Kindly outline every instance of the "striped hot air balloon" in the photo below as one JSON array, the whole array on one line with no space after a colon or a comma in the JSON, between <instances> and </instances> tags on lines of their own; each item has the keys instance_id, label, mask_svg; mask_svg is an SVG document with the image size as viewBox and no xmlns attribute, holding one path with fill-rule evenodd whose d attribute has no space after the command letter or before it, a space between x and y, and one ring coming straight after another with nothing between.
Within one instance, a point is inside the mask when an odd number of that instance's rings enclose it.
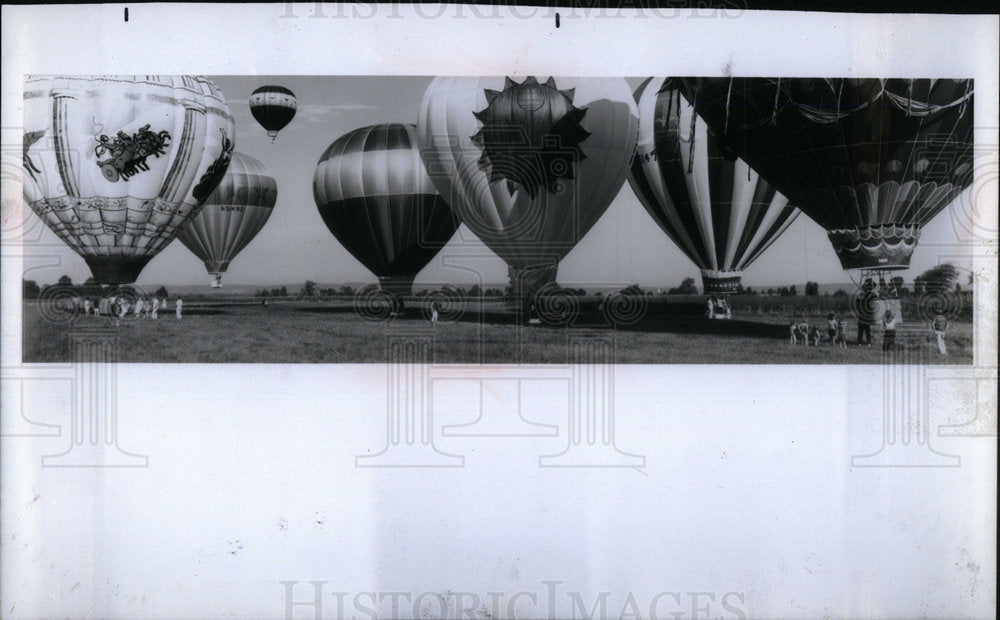
<instances>
[{"instance_id":1,"label":"striped hot air balloon","mask_svg":"<svg viewBox=\"0 0 1000 620\"><path fill-rule=\"evenodd\" d=\"M635 92L640 121L638 146L629 176L629 182L645 208L661 228L701 270L704 293L723 293L737 291L742 273L796 218L800 212L743 161L723 151L704 121L699 118L671 79L647 78Z\"/></svg>"},{"instance_id":2,"label":"striped hot air balloon","mask_svg":"<svg viewBox=\"0 0 1000 620\"><path fill-rule=\"evenodd\" d=\"M319 160L313 181L314 198L321 216L331 232L348 251L379 278L383 289L397 297L411 293L413 279L447 242L458 228L458 222L428 177L421 160L413 125L393 123L362 127L340 137L329 146Z\"/></svg>"},{"instance_id":3,"label":"striped hot air balloon","mask_svg":"<svg viewBox=\"0 0 1000 620\"><path fill-rule=\"evenodd\" d=\"M249 100L250 111L259 124L264 127L272 142L276 139L279 131L289 124L296 114L297 106L297 101L293 92L285 87L275 85L261 86L253 92Z\"/></svg>"},{"instance_id":4,"label":"striped hot air balloon","mask_svg":"<svg viewBox=\"0 0 1000 620\"><path fill-rule=\"evenodd\" d=\"M263 164L249 156L234 151L228 171L199 214L188 222L178 236L179 240L200 259L205 263L213 287L220 287L222 275L235 257L256 236L270 217L277 198L277 184Z\"/></svg>"},{"instance_id":5,"label":"striped hot air balloon","mask_svg":"<svg viewBox=\"0 0 1000 620\"><path fill-rule=\"evenodd\" d=\"M677 81L684 94L718 136L826 231L844 270L885 271L907 268L923 226L950 204L973 180L973 80L963 79L745 78L684 78Z\"/></svg>"},{"instance_id":6,"label":"striped hot air balloon","mask_svg":"<svg viewBox=\"0 0 1000 620\"><path fill-rule=\"evenodd\" d=\"M210 79L193 76L28 76L24 84L24 171L32 180L24 185L24 201L66 243L86 260L97 282L122 285L134 282L145 265L176 236L183 225L196 214L226 172L233 146L234 124L225 96Z\"/></svg>"}]
</instances>

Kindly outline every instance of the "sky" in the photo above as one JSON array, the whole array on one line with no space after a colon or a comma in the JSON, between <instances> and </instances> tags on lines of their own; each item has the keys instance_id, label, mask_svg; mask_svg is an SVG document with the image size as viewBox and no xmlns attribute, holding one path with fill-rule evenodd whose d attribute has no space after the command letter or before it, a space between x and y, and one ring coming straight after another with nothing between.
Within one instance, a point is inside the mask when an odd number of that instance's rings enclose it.
<instances>
[{"instance_id":1,"label":"sky","mask_svg":"<svg viewBox=\"0 0 1000 620\"><path fill-rule=\"evenodd\" d=\"M260 160L277 180L278 200L271 217L256 238L234 259L223 279L224 285L270 285L303 283L306 279L328 284L373 282L377 279L339 244L323 223L312 196L312 180L317 161L329 144L346 132L367 125L390 122L415 123L422 95L432 77L296 76L211 76L227 97L236 123L236 150ZM689 276L701 287L700 272L650 218L626 181L602 218L560 264L558 278L563 286L623 286L634 283L653 289L675 286ZM800 291L806 281L830 284L851 282L842 270L823 229L801 214L786 232L744 272L743 284L754 288L798 284ZM507 267L463 226L432 262L417 277L415 286L445 283L471 284L480 276L485 283L506 283ZM64 273L79 283L91 275L83 260L42 226L35 247L26 247L26 278L42 283L53 283ZM143 285L208 285L204 264L176 239L146 266L136 284ZM298 99L298 113L273 144L249 112L248 97L255 88L274 83L290 88ZM941 245L959 245L965 211L951 206L925 227L908 271L899 273L907 280L942 261ZM59 256L56 266L44 266L54 253ZM642 78L627 78L631 87L637 87Z\"/></svg>"}]
</instances>

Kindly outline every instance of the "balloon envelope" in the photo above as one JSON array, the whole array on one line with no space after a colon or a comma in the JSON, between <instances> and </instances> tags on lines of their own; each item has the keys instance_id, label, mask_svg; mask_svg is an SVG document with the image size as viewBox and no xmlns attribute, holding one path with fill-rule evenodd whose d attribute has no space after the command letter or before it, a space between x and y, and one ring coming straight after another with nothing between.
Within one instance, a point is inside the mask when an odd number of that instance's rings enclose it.
<instances>
[{"instance_id":1,"label":"balloon envelope","mask_svg":"<svg viewBox=\"0 0 1000 620\"><path fill-rule=\"evenodd\" d=\"M210 196L199 213L184 226L178 236L179 240L200 259L205 262L207 271L213 275L212 286L221 286L221 274L226 272L231 261L258 233L270 217L277 198L277 186L275 180L259 160L234 151L227 173Z\"/></svg>"},{"instance_id":2,"label":"balloon envelope","mask_svg":"<svg viewBox=\"0 0 1000 620\"><path fill-rule=\"evenodd\" d=\"M720 149L712 131L694 112L671 79L648 78L635 92L639 115L639 140L628 180L640 201L659 226L701 270L706 294L737 291L742 272L793 222L799 212L741 159L733 159Z\"/></svg>"},{"instance_id":3,"label":"balloon envelope","mask_svg":"<svg viewBox=\"0 0 1000 620\"><path fill-rule=\"evenodd\" d=\"M427 176L421 161L413 125L393 123L358 128L340 137L329 146L319 160L313 182L314 198L322 218L331 232L349 252L386 284L397 283L394 293L408 293L414 278L447 242L458 228L458 222Z\"/></svg>"},{"instance_id":4,"label":"balloon envelope","mask_svg":"<svg viewBox=\"0 0 1000 620\"><path fill-rule=\"evenodd\" d=\"M972 181L973 80L929 79L818 79L694 78L678 80L687 98L732 151L738 153L799 208L826 229L844 268L906 269L923 225L950 204Z\"/></svg>"},{"instance_id":5,"label":"balloon envelope","mask_svg":"<svg viewBox=\"0 0 1000 620\"><path fill-rule=\"evenodd\" d=\"M520 82L504 77L436 77L424 94L418 119L418 130L424 162L435 185L469 229L512 268L512 276L530 279L529 289L554 279L556 266L601 217L624 183L637 137L636 108L626 81L620 78L547 78L544 82L529 76Z\"/></svg>"},{"instance_id":6,"label":"balloon envelope","mask_svg":"<svg viewBox=\"0 0 1000 620\"><path fill-rule=\"evenodd\" d=\"M281 86L272 85L260 87L253 92L249 100L249 105L251 113L261 126L267 131L267 135L274 141L279 131L289 124L296 114L297 108L297 101L293 91Z\"/></svg>"},{"instance_id":7,"label":"balloon envelope","mask_svg":"<svg viewBox=\"0 0 1000 620\"><path fill-rule=\"evenodd\" d=\"M210 79L193 76L28 76L25 81L24 108L24 169L32 182L24 185L24 200L57 235L86 260L97 282L113 284L134 282L147 262L175 237L183 225L196 214L225 173L233 146L234 124L225 96Z\"/></svg>"}]
</instances>

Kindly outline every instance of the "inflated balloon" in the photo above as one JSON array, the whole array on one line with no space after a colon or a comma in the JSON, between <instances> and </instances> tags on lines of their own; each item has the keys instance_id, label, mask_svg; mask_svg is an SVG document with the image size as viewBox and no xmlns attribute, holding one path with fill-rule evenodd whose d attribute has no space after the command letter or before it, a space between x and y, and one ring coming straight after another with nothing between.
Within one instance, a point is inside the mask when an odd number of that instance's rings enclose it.
<instances>
[{"instance_id":1,"label":"inflated balloon","mask_svg":"<svg viewBox=\"0 0 1000 620\"><path fill-rule=\"evenodd\" d=\"M660 227L701 270L704 292L709 293L733 292L738 289L742 272L792 223L800 212L741 159L733 159L720 149L711 130L695 115L692 106L682 98L672 79L648 78L634 91L639 115L639 139L629 178L630 184L643 205Z\"/></svg>"},{"instance_id":2,"label":"inflated balloon","mask_svg":"<svg viewBox=\"0 0 1000 620\"><path fill-rule=\"evenodd\" d=\"M279 131L289 124L296 114L297 102L295 95L291 90L281 86L270 85L261 87L253 91L249 100L250 111L259 124L265 129L272 142L276 139Z\"/></svg>"},{"instance_id":3,"label":"inflated balloon","mask_svg":"<svg viewBox=\"0 0 1000 620\"><path fill-rule=\"evenodd\" d=\"M200 212L183 227L178 237L183 244L205 263L213 287L221 287L221 274L225 273L231 261L258 233L270 217L277 198L277 186L275 180L259 161L249 156L234 151L227 172Z\"/></svg>"},{"instance_id":4,"label":"inflated balloon","mask_svg":"<svg viewBox=\"0 0 1000 620\"><path fill-rule=\"evenodd\" d=\"M824 79L692 78L679 80L683 93L719 137L799 208L825 228L844 269L886 270L907 268L922 227L956 198L972 182L972 150L973 80L929 79Z\"/></svg>"},{"instance_id":5,"label":"inflated balloon","mask_svg":"<svg viewBox=\"0 0 1000 620\"><path fill-rule=\"evenodd\" d=\"M424 94L417 124L425 164L434 184L470 230L509 265L515 295L524 301L534 289L554 281L558 263L599 220L624 183L636 142L637 130L636 108L627 84L623 78L551 78L541 82L530 76L521 81L500 77L436 77Z\"/></svg>"},{"instance_id":6,"label":"inflated balloon","mask_svg":"<svg viewBox=\"0 0 1000 620\"><path fill-rule=\"evenodd\" d=\"M192 76L28 76L25 81L24 106L24 170L32 181L24 184L24 200L59 237L86 260L97 282L112 284L133 283L147 262L172 240L187 221L194 217L225 174L233 147L234 123L225 96L210 79Z\"/></svg>"},{"instance_id":7,"label":"inflated balloon","mask_svg":"<svg viewBox=\"0 0 1000 620\"><path fill-rule=\"evenodd\" d=\"M458 222L427 176L421 161L413 125L393 123L358 128L340 137L329 146L319 160L313 182L314 198L322 218L331 232L349 252L378 277L384 290L395 296L409 294L415 277L448 241L458 227Z\"/></svg>"}]
</instances>

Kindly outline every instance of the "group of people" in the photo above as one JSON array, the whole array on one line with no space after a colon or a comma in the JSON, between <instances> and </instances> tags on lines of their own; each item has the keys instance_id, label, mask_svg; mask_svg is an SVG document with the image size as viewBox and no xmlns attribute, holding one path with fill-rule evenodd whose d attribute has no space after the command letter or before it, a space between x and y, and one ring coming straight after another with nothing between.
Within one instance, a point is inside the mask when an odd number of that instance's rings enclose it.
<instances>
[{"instance_id":1,"label":"group of people","mask_svg":"<svg viewBox=\"0 0 1000 620\"><path fill-rule=\"evenodd\" d=\"M732 310L725 297L712 295L708 299L708 306L707 315L709 319L732 319Z\"/></svg>"},{"instance_id":2,"label":"group of people","mask_svg":"<svg viewBox=\"0 0 1000 620\"><path fill-rule=\"evenodd\" d=\"M819 346L824 340L820 328L803 319L789 321L790 341L791 346L797 344ZM838 345L844 349L847 345L847 321L842 317L837 317L834 312L827 315L826 342L831 346ZM898 318L891 310L886 310L881 318L882 330L882 351L895 349ZM942 356L947 356L945 337L949 324L944 314L938 313L930 322L929 326L935 337L937 347ZM871 321L859 318L856 343L859 347L863 345L872 347Z\"/></svg>"},{"instance_id":3,"label":"group of people","mask_svg":"<svg viewBox=\"0 0 1000 620\"><path fill-rule=\"evenodd\" d=\"M789 322L790 338L790 344L794 345L798 344L820 346L824 340L823 333L818 325L810 325L808 321L804 320L793 320ZM843 348L847 347L847 322L845 318L839 317L834 313L827 314L826 342L831 346L839 346Z\"/></svg>"},{"instance_id":4,"label":"group of people","mask_svg":"<svg viewBox=\"0 0 1000 620\"><path fill-rule=\"evenodd\" d=\"M112 295L103 299L95 299L74 297L72 302L75 311L81 311L85 315L99 316L104 314L120 319L127 318L131 312L136 319L158 319L160 310L167 311L169 304L168 299L154 296L150 298L139 297L132 301L123 296ZM183 301L180 297L174 303L175 315L178 320L182 318Z\"/></svg>"}]
</instances>

